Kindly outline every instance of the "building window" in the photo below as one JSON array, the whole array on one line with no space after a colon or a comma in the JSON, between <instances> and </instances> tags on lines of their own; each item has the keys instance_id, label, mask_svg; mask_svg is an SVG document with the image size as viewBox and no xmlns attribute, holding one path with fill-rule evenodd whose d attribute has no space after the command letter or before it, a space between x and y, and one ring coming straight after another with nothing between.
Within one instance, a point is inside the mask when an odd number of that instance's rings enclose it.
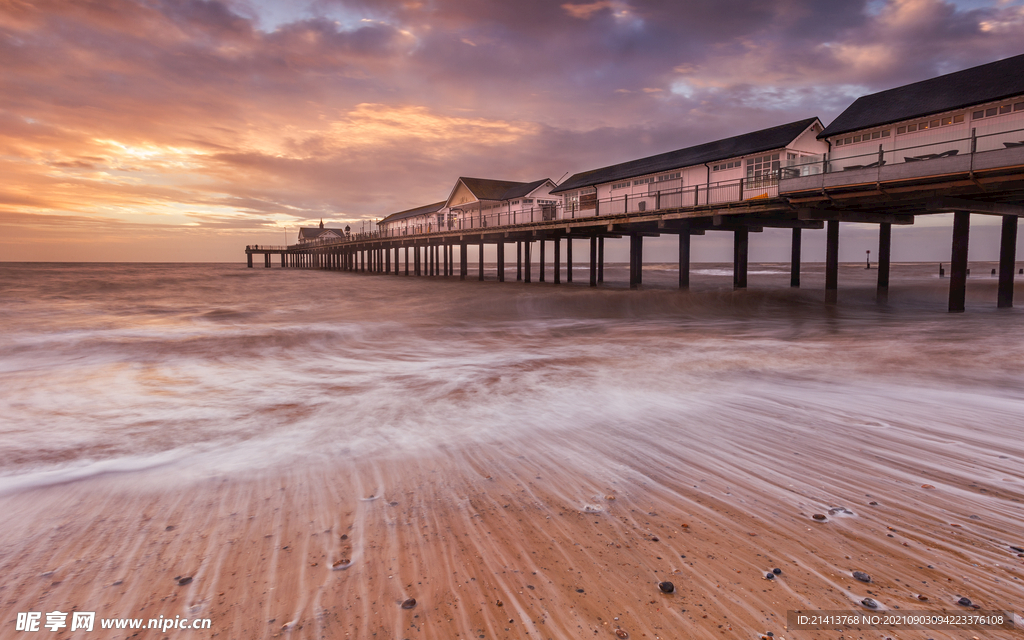
<instances>
[{"instance_id":1,"label":"building window","mask_svg":"<svg viewBox=\"0 0 1024 640\"><path fill-rule=\"evenodd\" d=\"M533 199L523 199L523 203L526 204L531 204L533 203Z\"/></svg>"},{"instance_id":2,"label":"building window","mask_svg":"<svg viewBox=\"0 0 1024 640\"><path fill-rule=\"evenodd\" d=\"M897 127L896 133L900 135L954 124L958 124L964 122L965 118L965 114L956 114L958 115L943 117L938 119L907 125ZM983 116L977 115L984 112L975 112L972 117L976 119Z\"/></svg>"},{"instance_id":3,"label":"building window","mask_svg":"<svg viewBox=\"0 0 1024 640\"><path fill-rule=\"evenodd\" d=\"M642 178L633 180L633 185L635 186L653 183L655 178L649 177L647 178Z\"/></svg>"},{"instance_id":4,"label":"building window","mask_svg":"<svg viewBox=\"0 0 1024 640\"><path fill-rule=\"evenodd\" d=\"M658 182L668 181L670 180L679 179L681 176L681 172L675 172L668 174L664 174L657 177Z\"/></svg>"},{"instance_id":5,"label":"building window","mask_svg":"<svg viewBox=\"0 0 1024 640\"><path fill-rule=\"evenodd\" d=\"M630 182L629 181L625 181L625 182L614 183L611 188L613 190L625 188L630 186Z\"/></svg>"},{"instance_id":6,"label":"building window","mask_svg":"<svg viewBox=\"0 0 1024 640\"><path fill-rule=\"evenodd\" d=\"M1024 111L1024 102L1018 102L1020 103L1015 103L1013 106L1013 110L1014 112L1019 111Z\"/></svg>"},{"instance_id":7,"label":"building window","mask_svg":"<svg viewBox=\"0 0 1024 640\"><path fill-rule=\"evenodd\" d=\"M1013 104L1006 104L979 110L972 112L972 120L976 120L1010 113L1014 111L1019 111L1024 110L1024 102Z\"/></svg>"},{"instance_id":8,"label":"building window","mask_svg":"<svg viewBox=\"0 0 1024 640\"><path fill-rule=\"evenodd\" d=\"M737 168L741 166L741 161L736 159L735 161L731 161L714 165L712 166L712 170L714 171L729 170L727 169Z\"/></svg>"},{"instance_id":9,"label":"building window","mask_svg":"<svg viewBox=\"0 0 1024 640\"><path fill-rule=\"evenodd\" d=\"M780 153L775 153L756 157L747 160L747 177L750 178L764 177L772 175L780 169Z\"/></svg>"}]
</instances>

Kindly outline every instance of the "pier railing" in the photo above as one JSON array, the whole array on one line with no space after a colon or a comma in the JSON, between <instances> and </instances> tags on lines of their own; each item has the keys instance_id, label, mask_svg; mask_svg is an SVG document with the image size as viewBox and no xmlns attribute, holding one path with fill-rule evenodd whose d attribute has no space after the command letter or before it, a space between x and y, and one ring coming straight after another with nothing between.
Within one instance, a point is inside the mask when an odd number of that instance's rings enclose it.
<instances>
[{"instance_id":1,"label":"pier railing","mask_svg":"<svg viewBox=\"0 0 1024 640\"><path fill-rule=\"evenodd\" d=\"M378 234L363 237L380 238L396 238L441 232L501 227L550 221L645 213L777 197L779 180L782 169L769 175L687 186L675 186L658 189L656 183L645 193L632 193L601 198L585 199L567 204L561 200L556 203L539 205L508 211L468 211L452 215L443 223L411 224L384 229Z\"/></svg>"},{"instance_id":2,"label":"pier railing","mask_svg":"<svg viewBox=\"0 0 1024 640\"><path fill-rule=\"evenodd\" d=\"M1000 166L1001 156L1007 156L1005 166L1015 164L1012 157L1024 152L1024 129L1019 128L978 134L974 128L968 136L952 132L944 136L940 130L936 133L940 138L917 144L900 144L901 138L896 136L882 140L868 151L847 155L839 147L821 159L792 165L783 170L781 189L783 193L811 188L818 188L889 179L914 178Z\"/></svg>"}]
</instances>

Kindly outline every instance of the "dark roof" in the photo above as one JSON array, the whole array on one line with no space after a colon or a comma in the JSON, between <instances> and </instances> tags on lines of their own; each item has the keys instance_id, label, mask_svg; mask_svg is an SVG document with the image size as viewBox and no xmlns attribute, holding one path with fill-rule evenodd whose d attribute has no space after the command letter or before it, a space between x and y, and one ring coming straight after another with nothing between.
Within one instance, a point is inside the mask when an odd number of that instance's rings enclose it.
<instances>
[{"instance_id":1,"label":"dark roof","mask_svg":"<svg viewBox=\"0 0 1024 640\"><path fill-rule=\"evenodd\" d=\"M758 131L606 167L575 174L551 192L556 193L634 177L726 159L785 147L810 126L819 120L814 117Z\"/></svg>"},{"instance_id":2,"label":"dark roof","mask_svg":"<svg viewBox=\"0 0 1024 640\"><path fill-rule=\"evenodd\" d=\"M444 200L440 202L431 204L391 214L382 219L378 224L389 222L394 222L412 217L433 213L444 207L446 203Z\"/></svg>"},{"instance_id":3,"label":"dark roof","mask_svg":"<svg viewBox=\"0 0 1024 640\"><path fill-rule=\"evenodd\" d=\"M503 200L509 200L515 198L520 198L525 197L548 181L549 181L548 177L543 179L528 183L516 183L518 186L511 187L498 199Z\"/></svg>"},{"instance_id":4,"label":"dark roof","mask_svg":"<svg viewBox=\"0 0 1024 640\"><path fill-rule=\"evenodd\" d=\"M345 233L343 229L313 227L315 228L299 228L299 237L302 238L316 239L322 234L328 232L333 232L340 237L345 237Z\"/></svg>"},{"instance_id":5,"label":"dark roof","mask_svg":"<svg viewBox=\"0 0 1024 640\"><path fill-rule=\"evenodd\" d=\"M1024 54L884 91L859 98L830 124L818 137L821 138L952 110L1024 94Z\"/></svg>"},{"instance_id":6,"label":"dark roof","mask_svg":"<svg viewBox=\"0 0 1024 640\"><path fill-rule=\"evenodd\" d=\"M458 179L476 196L478 200L503 200L507 192L520 189L528 183L464 177Z\"/></svg>"}]
</instances>

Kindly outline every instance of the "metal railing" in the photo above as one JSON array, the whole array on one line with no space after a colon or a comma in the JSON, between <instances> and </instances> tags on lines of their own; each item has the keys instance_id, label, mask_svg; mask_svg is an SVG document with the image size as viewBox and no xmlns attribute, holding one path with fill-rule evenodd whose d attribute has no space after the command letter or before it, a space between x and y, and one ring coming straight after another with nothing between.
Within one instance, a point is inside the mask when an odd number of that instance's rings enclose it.
<instances>
[{"instance_id":1,"label":"metal railing","mask_svg":"<svg viewBox=\"0 0 1024 640\"><path fill-rule=\"evenodd\" d=\"M783 170L783 179L809 175L812 167L818 170L813 173L834 173L864 169L873 169L896 164L913 163L1024 146L1024 129L1016 129L980 134L976 134L976 129L972 129L970 137L955 137L913 145L898 146L899 137L890 142L880 143L877 148L869 152L835 158L837 152L833 151L831 158L827 157L813 163L796 164ZM885 145L893 145L895 148L885 149Z\"/></svg>"}]
</instances>

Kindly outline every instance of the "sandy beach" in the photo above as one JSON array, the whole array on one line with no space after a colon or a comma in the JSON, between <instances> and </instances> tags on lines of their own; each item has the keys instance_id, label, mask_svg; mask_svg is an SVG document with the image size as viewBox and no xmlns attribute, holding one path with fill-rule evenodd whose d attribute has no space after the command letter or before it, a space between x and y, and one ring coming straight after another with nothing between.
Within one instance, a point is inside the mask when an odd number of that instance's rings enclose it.
<instances>
[{"instance_id":1,"label":"sandy beach","mask_svg":"<svg viewBox=\"0 0 1024 640\"><path fill-rule=\"evenodd\" d=\"M1016 316L969 314L952 323L944 312L860 309L855 301L831 315L752 290L734 304L710 287L683 300L698 316L682 319L670 292L525 291L356 277L343 294L258 314L246 280L215 290L217 301L170 320L163 309L188 293L160 292L139 275L120 295L154 319L147 326L134 311L123 318L104 290L102 314L69 331L50 333L30 311L5 346L8 427L0 536L4 638L24 636L14 630L18 612L95 611L98 618L210 619L210 630L43 632L54 638L692 638L1014 638L1020 631L984 629L787 628L787 611L870 610L861 603L871 597L883 611L1020 612L1024 591L1024 441L1020 437L1024 399L1015 376L1021 355ZM403 341L361 337L354 328L376 314L374 299L403 299L421 314L403 324ZM275 272L266 295L291 288L298 277L329 281L333 274ZM451 313L478 314L455 328L442 323ZM865 339L865 321L891 335ZM75 303L80 320L93 303L81 296Z\"/></svg>"}]
</instances>

